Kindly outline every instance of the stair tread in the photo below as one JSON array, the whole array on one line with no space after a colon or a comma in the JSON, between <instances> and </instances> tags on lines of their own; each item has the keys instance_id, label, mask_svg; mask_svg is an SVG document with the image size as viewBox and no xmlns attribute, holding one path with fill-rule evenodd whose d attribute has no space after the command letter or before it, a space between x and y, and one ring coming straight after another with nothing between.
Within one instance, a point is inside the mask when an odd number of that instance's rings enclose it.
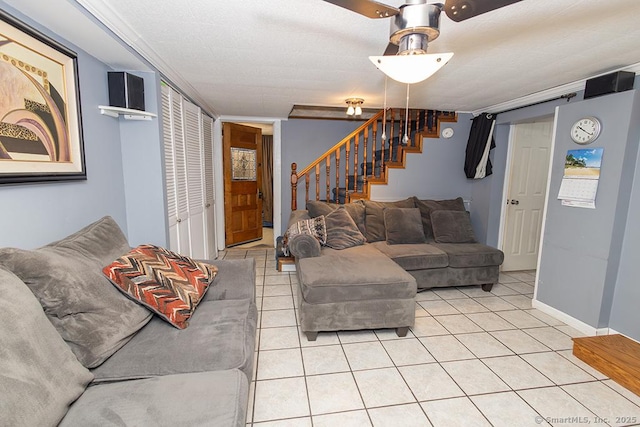
<instances>
[{"instance_id":1,"label":"stair tread","mask_svg":"<svg viewBox=\"0 0 640 427\"><path fill-rule=\"evenodd\" d=\"M574 345L573 350L573 354L583 361L640 396L640 344L628 338L618 334L611 335L577 338L573 338Z\"/></svg>"}]
</instances>

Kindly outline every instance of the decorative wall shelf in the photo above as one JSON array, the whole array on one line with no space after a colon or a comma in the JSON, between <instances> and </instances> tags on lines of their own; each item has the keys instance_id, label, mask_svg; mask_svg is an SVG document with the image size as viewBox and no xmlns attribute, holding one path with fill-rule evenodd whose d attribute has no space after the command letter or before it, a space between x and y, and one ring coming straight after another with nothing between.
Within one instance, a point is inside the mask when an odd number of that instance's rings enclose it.
<instances>
[{"instance_id":1,"label":"decorative wall shelf","mask_svg":"<svg viewBox=\"0 0 640 427\"><path fill-rule=\"evenodd\" d=\"M120 116L127 120L150 120L158 116L155 114L150 112L137 110L110 106L106 106L98 105L101 114L116 118Z\"/></svg>"}]
</instances>

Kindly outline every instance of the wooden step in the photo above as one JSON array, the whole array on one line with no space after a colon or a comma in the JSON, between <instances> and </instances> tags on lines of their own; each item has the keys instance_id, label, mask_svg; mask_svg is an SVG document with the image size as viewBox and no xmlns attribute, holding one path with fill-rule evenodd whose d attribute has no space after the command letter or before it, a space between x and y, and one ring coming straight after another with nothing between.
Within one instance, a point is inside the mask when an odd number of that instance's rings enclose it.
<instances>
[{"instance_id":1,"label":"wooden step","mask_svg":"<svg viewBox=\"0 0 640 427\"><path fill-rule=\"evenodd\" d=\"M640 343L634 341L617 333L616 335L611 335L577 338L573 338L573 354L583 361L620 384L634 393L640 396Z\"/></svg>"},{"instance_id":2,"label":"wooden step","mask_svg":"<svg viewBox=\"0 0 640 427\"><path fill-rule=\"evenodd\" d=\"M368 199L368 194L363 192L356 192L352 193L349 193L349 196L351 200L362 199Z\"/></svg>"},{"instance_id":3,"label":"wooden step","mask_svg":"<svg viewBox=\"0 0 640 427\"><path fill-rule=\"evenodd\" d=\"M386 167L391 168L404 168L404 166L403 162L399 161L394 161L392 162L390 161L385 163Z\"/></svg>"}]
</instances>

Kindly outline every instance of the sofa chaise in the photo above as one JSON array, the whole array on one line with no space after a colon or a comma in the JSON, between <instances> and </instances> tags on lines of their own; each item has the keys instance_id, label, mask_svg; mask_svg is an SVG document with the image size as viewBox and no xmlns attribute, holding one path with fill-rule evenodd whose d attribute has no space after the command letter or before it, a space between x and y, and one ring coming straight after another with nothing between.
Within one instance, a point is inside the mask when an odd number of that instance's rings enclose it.
<instances>
[{"instance_id":1,"label":"sofa chaise","mask_svg":"<svg viewBox=\"0 0 640 427\"><path fill-rule=\"evenodd\" d=\"M478 285L488 292L497 281L504 256L501 251L477 242L462 198L447 200L422 200L412 197L396 202L357 201L342 205L320 201L307 201L307 209L292 212L287 233L287 248L295 258L299 282L301 327L311 341L321 331L385 328L397 328L398 335L402 335L414 323L415 291L439 287ZM325 236L317 231L322 228L320 220L324 221Z\"/></svg>"}]
</instances>

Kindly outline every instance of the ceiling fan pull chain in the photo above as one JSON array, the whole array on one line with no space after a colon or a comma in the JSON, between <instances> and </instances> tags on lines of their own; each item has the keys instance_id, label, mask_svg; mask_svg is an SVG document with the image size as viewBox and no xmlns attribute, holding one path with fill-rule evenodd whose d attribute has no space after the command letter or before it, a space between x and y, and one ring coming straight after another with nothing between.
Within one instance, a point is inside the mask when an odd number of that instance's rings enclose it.
<instances>
[{"instance_id":1,"label":"ceiling fan pull chain","mask_svg":"<svg viewBox=\"0 0 640 427\"><path fill-rule=\"evenodd\" d=\"M381 137L381 139L383 143L383 147L384 147L384 143L386 140L386 123L387 101L387 82L388 78L385 74L385 83L384 96L383 117L383 131Z\"/></svg>"},{"instance_id":2,"label":"ceiling fan pull chain","mask_svg":"<svg viewBox=\"0 0 640 427\"><path fill-rule=\"evenodd\" d=\"M409 138L408 135L408 120L409 112L408 114L409 108L409 92L410 84L407 84L406 106L405 115L405 131L403 139L403 144L408 145Z\"/></svg>"}]
</instances>

